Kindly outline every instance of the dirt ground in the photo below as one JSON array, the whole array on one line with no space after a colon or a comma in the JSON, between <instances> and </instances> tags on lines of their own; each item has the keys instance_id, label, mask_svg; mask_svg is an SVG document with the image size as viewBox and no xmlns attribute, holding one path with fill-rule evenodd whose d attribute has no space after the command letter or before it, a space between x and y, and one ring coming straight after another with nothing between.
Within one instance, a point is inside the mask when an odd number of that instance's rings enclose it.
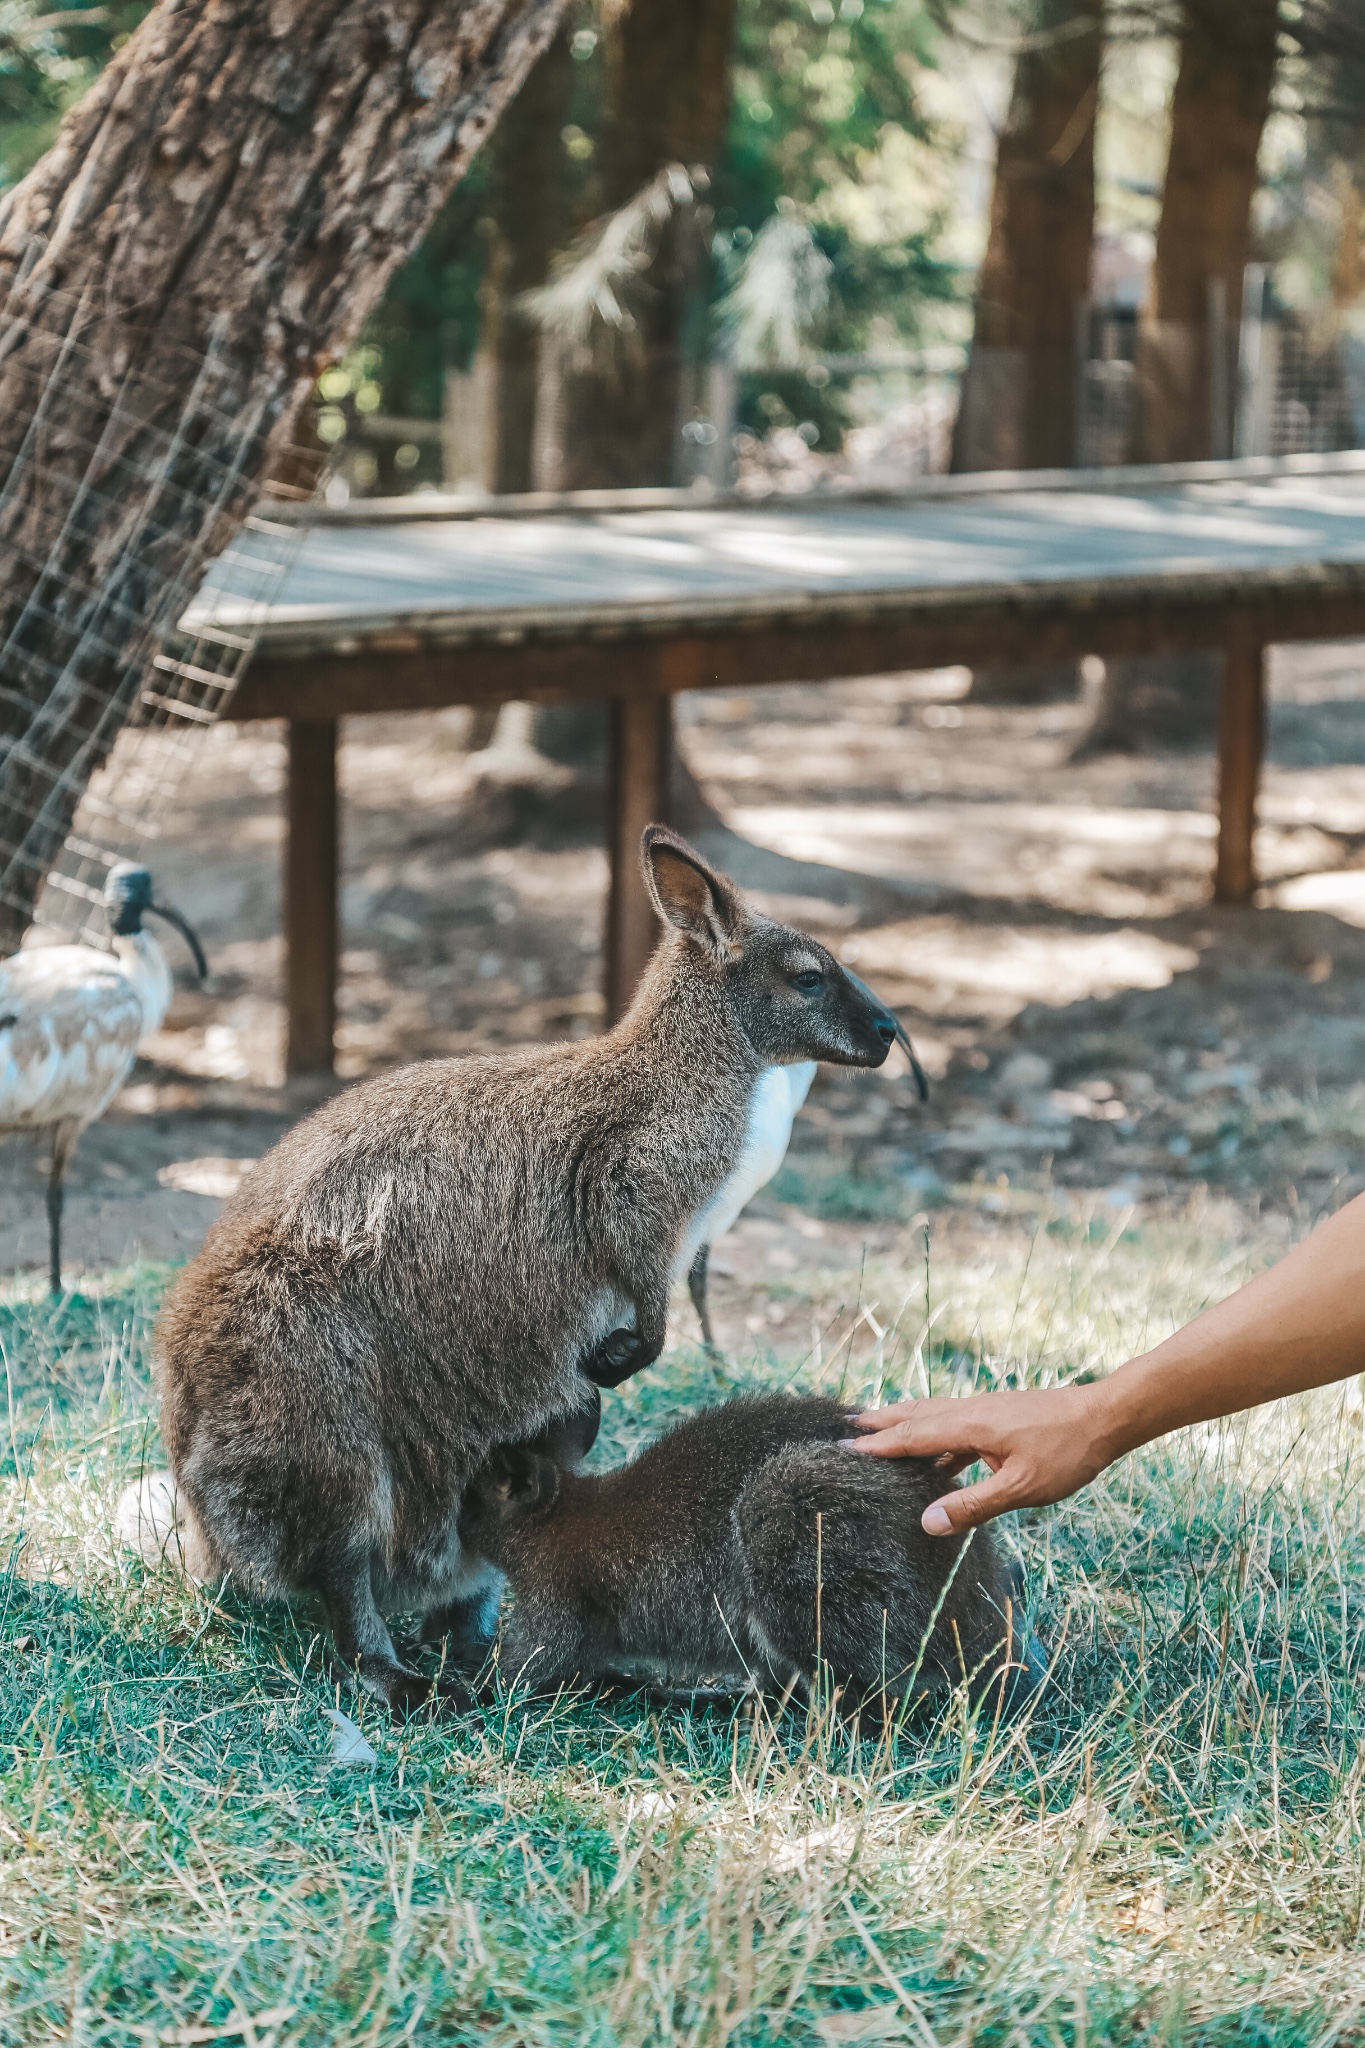
<instances>
[{"instance_id":1,"label":"dirt ground","mask_svg":"<svg viewBox=\"0 0 1365 2048\"><path fill-rule=\"evenodd\" d=\"M969 678L953 670L683 701L681 745L723 824L698 835L767 909L812 928L901 1010L935 1084L923 1109L906 1074L822 1076L799 1123L787 1169L714 1258L721 1327L768 1329L786 1273L809 1268L841 1287L875 1249L944 1207L980 1218L1036 1204L1042 1188L1081 1213L1172 1207L1202 1186L1242 1207L1319 1211L1365 1185L1365 648L1281 649L1273 662L1271 743L1258 856L1267 883L1255 911L1217 912L1209 903L1212 765L1207 754L1070 759L1087 715L1078 702L1011 708L963 701ZM340 1065L345 1080L401 1060L596 1030L605 860L600 847L600 776L515 804L471 767L467 713L350 721L343 750L345 820ZM210 733L150 859L163 892L199 926L214 972L202 993L186 983L111 1114L84 1138L69 1181L69 1270L187 1257L238 1175L320 1092L282 1079L279 910L283 744L274 728L227 726ZM0 1271L37 1275L46 1245L36 1146L12 1141L0 1156Z\"/></svg>"}]
</instances>

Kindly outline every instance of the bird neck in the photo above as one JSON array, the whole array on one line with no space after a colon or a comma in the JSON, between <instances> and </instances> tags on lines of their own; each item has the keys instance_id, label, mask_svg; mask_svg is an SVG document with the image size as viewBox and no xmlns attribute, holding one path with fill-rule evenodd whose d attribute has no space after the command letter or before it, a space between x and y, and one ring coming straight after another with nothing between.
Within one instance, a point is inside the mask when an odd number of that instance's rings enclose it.
<instances>
[{"instance_id":1,"label":"bird neck","mask_svg":"<svg viewBox=\"0 0 1365 2048\"><path fill-rule=\"evenodd\" d=\"M150 934L141 930L134 934L114 936L113 944L115 953L122 965L126 976L136 990L143 1012L143 1031L148 1032L159 1028L169 1006L173 989L171 973L160 947Z\"/></svg>"}]
</instances>

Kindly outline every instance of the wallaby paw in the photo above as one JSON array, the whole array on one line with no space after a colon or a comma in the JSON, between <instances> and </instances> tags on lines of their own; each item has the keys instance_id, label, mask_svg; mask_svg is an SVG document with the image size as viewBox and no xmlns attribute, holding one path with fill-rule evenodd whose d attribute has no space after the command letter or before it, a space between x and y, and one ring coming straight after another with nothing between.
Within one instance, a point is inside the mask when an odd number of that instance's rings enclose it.
<instances>
[{"instance_id":1,"label":"wallaby paw","mask_svg":"<svg viewBox=\"0 0 1365 2048\"><path fill-rule=\"evenodd\" d=\"M362 1665L358 1674L359 1683L367 1691L384 1702L394 1714L409 1715L428 1707L443 1712L471 1712L481 1705L479 1695L472 1685L456 1675L444 1675L433 1678L399 1664Z\"/></svg>"}]
</instances>

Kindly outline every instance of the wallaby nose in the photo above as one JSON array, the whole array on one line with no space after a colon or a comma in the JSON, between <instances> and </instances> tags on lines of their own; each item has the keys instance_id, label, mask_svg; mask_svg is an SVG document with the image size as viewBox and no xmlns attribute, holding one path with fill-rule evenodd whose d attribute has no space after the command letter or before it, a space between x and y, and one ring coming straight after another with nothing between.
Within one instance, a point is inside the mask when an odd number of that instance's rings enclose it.
<instances>
[{"instance_id":1,"label":"wallaby nose","mask_svg":"<svg viewBox=\"0 0 1365 2048\"><path fill-rule=\"evenodd\" d=\"M888 1050L896 1040L898 1033L897 1020L884 1012L875 1017L873 1029L881 1042Z\"/></svg>"}]
</instances>

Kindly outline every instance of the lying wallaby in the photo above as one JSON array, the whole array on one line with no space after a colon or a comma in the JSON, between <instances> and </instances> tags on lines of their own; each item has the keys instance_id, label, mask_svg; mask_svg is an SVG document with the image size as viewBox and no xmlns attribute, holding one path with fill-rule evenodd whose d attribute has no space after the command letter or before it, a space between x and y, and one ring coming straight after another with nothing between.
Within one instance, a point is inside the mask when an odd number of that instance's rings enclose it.
<instances>
[{"instance_id":1,"label":"lying wallaby","mask_svg":"<svg viewBox=\"0 0 1365 2048\"><path fill-rule=\"evenodd\" d=\"M991 1690L1011 1706L1034 1689L1047 1668L1041 1648L1022 1623L1016 1577L989 1529L979 1529L968 1544L925 1536L920 1512L944 1487L930 1460L874 1460L839 1445L853 1427L851 1415L832 1400L776 1396L732 1401L688 1418L625 1467L599 1476L581 1476L528 1447L499 1450L466 1492L459 1528L466 1543L505 1572L516 1600L499 1653L504 1678L543 1693L657 1666L676 1683L743 1668L780 1690L803 1686L823 1658L849 1706L893 1705L966 1678L979 1698Z\"/></svg>"},{"instance_id":2,"label":"lying wallaby","mask_svg":"<svg viewBox=\"0 0 1365 2048\"><path fill-rule=\"evenodd\" d=\"M486 1597L489 1569L460 1545L458 1515L464 1487L498 1444L524 1439L583 1405L588 1381L612 1386L655 1359L663 1345L670 1276L692 1223L736 1166L758 1077L775 1063L812 1059L879 1067L896 1037L896 1020L813 939L759 915L684 841L657 825L644 833L644 876L666 931L624 1021L598 1040L403 1068L346 1092L293 1129L242 1184L171 1293L157 1337L163 1432L175 1476L185 1562L200 1577L228 1572L266 1596L313 1588L328 1606L342 1661L395 1707L426 1698L432 1685L398 1659L383 1612L438 1610L459 1627Z\"/></svg>"}]
</instances>

